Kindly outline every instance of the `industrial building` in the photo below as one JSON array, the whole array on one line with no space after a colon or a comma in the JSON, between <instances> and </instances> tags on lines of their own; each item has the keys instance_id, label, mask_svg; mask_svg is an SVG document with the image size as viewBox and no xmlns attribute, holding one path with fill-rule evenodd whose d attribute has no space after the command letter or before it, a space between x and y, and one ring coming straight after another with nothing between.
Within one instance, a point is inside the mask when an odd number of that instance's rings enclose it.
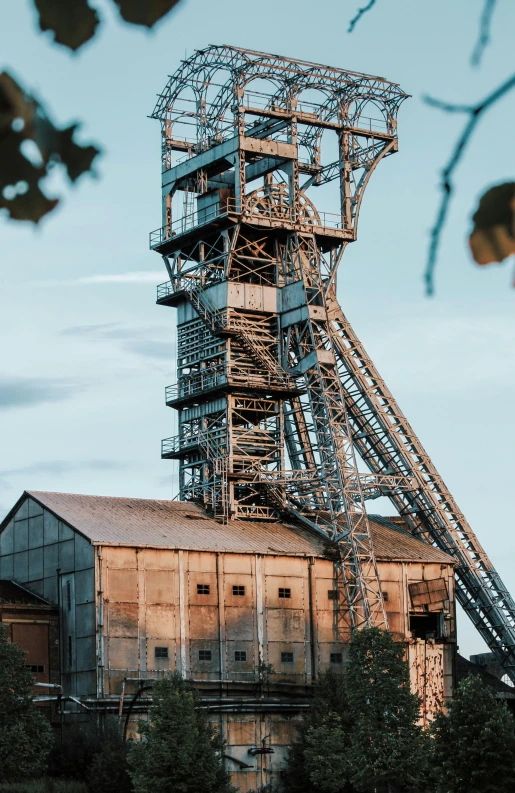
<instances>
[{"instance_id":1,"label":"industrial building","mask_svg":"<svg viewBox=\"0 0 515 793\"><path fill-rule=\"evenodd\" d=\"M194 685L227 741L226 760L242 793L278 783L286 752L320 670L343 669L351 632L373 626L388 630L405 646L413 690L421 696L421 722L426 726L452 695L456 677L456 601L461 604L506 674L515 682L515 603L421 443L343 313L336 296L336 274L347 245L355 241L363 193L377 164L398 150L397 113L407 94L384 78L228 46L212 46L183 61L158 98L152 117L160 121L162 136L162 226L150 234L150 247L161 256L169 279L157 288L158 305L177 308L177 382L165 389L166 404L177 413L178 433L162 442L161 457L179 463L179 500L149 500L38 492L25 492L0 526L0 579L34 593L46 609L58 609L61 706L67 719L89 711L116 713L127 735L136 735L137 719L148 712L153 681L175 668ZM396 517L369 515L367 500L388 497ZM338 212L321 211L333 202Z\"/></svg>"},{"instance_id":2,"label":"industrial building","mask_svg":"<svg viewBox=\"0 0 515 793\"><path fill-rule=\"evenodd\" d=\"M0 579L18 582L16 587L45 610L44 619L56 619L56 604L61 614L59 643L60 679L54 666L48 679L49 653L54 652L57 637L50 630L47 647L41 641L42 615L27 604L21 618L0 604L0 616L16 630L23 623L23 647L40 648L27 659L41 670L41 681L62 682L65 719L89 709L118 714L129 736L135 734L137 719L147 712L152 681L174 668L193 681L227 740L227 762L242 793L278 779L299 716L309 704L310 686L318 673L329 666L342 670L350 629L342 636L335 567L322 539L298 524L236 520L224 525L191 503L38 492L25 493L0 526ZM417 539L398 523L372 515L370 521L389 624L397 639L406 643L413 686L422 698L421 718L427 723L452 694L455 658L454 560Z\"/></svg>"}]
</instances>

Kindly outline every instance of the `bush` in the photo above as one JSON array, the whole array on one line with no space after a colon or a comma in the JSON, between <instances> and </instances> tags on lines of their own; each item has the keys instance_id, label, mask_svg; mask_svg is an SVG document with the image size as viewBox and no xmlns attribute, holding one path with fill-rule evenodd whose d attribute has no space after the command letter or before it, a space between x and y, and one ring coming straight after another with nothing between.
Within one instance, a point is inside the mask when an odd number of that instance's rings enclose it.
<instances>
[{"instance_id":1,"label":"bush","mask_svg":"<svg viewBox=\"0 0 515 793\"><path fill-rule=\"evenodd\" d=\"M52 742L51 727L33 702L32 689L33 678L30 671L25 667L26 653L8 639L8 628L0 623L0 782L14 781L39 775L44 771L47 754Z\"/></svg>"},{"instance_id":2,"label":"bush","mask_svg":"<svg viewBox=\"0 0 515 793\"><path fill-rule=\"evenodd\" d=\"M143 741L135 745L129 753L130 774L136 793L233 793L234 789L230 786L229 775L222 766L223 741L207 720L205 711L199 707L200 701L197 693L189 689L178 673L174 673L169 677L158 681L153 688L153 702L148 722L140 722L139 729Z\"/></svg>"},{"instance_id":3,"label":"bush","mask_svg":"<svg viewBox=\"0 0 515 793\"><path fill-rule=\"evenodd\" d=\"M109 792L125 793L131 790L131 786L127 771L127 762L128 748L120 733L118 718L112 716L91 714L85 721L66 724L63 734L63 740L55 745L50 754L48 765L50 776L64 779L75 780L87 783L91 790Z\"/></svg>"}]
</instances>

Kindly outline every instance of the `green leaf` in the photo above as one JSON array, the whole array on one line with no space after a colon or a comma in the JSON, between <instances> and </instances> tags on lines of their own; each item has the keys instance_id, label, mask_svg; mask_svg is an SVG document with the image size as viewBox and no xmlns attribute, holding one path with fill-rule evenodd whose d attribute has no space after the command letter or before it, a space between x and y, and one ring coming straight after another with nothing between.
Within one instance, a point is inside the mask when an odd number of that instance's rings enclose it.
<instances>
[{"instance_id":1,"label":"green leaf","mask_svg":"<svg viewBox=\"0 0 515 793\"><path fill-rule=\"evenodd\" d=\"M114 0L120 11L122 18L129 23L142 25L150 28L160 19L168 13L180 0L144 0Z\"/></svg>"},{"instance_id":2,"label":"green leaf","mask_svg":"<svg viewBox=\"0 0 515 793\"><path fill-rule=\"evenodd\" d=\"M70 181L75 182L81 174L91 170L92 163L100 151L93 145L81 146L74 141L75 125L60 129L54 126L41 104L25 92L21 87L7 72L0 73L0 208L8 211L10 217L15 220L27 220L38 223L42 217L54 209L58 203L58 198L48 198L41 189L40 182L54 163L59 162L65 167ZM26 141L31 141L34 146L33 152L37 157L28 158L22 147Z\"/></svg>"},{"instance_id":3,"label":"green leaf","mask_svg":"<svg viewBox=\"0 0 515 793\"><path fill-rule=\"evenodd\" d=\"M39 24L42 31L53 31L55 42L75 51L93 37L100 20L96 10L90 7L88 0L33 0L39 15Z\"/></svg>"}]
</instances>

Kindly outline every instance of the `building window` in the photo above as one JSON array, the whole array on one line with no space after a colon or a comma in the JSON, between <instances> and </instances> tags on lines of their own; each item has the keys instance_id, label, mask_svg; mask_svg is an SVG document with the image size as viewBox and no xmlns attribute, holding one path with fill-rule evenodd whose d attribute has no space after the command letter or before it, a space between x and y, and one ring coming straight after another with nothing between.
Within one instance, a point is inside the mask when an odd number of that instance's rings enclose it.
<instances>
[{"instance_id":1,"label":"building window","mask_svg":"<svg viewBox=\"0 0 515 793\"><path fill-rule=\"evenodd\" d=\"M336 589L330 589L332 590L328 590L328 599L330 600L337 601L338 599L338 590Z\"/></svg>"},{"instance_id":2,"label":"building window","mask_svg":"<svg viewBox=\"0 0 515 793\"><path fill-rule=\"evenodd\" d=\"M67 652L67 656L68 664L71 668L72 664L72 637L68 635Z\"/></svg>"},{"instance_id":3,"label":"building window","mask_svg":"<svg viewBox=\"0 0 515 793\"><path fill-rule=\"evenodd\" d=\"M233 596L244 596L245 594L245 587L240 585L233 585L232 590Z\"/></svg>"},{"instance_id":4,"label":"building window","mask_svg":"<svg viewBox=\"0 0 515 793\"><path fill-rule=\"evenodd\" d=\"M280 587L278 591L278 595L280 599L281 598L287 599L291 598L291 589L289 588L282 588Z\"/></svg>"},{"instance_id":5,"label":"building window","mask_svg":"<svg viewBox=\"0 0 515 793\"><path fill-rule=\"evenodd\" d=\"M44 665L25 664L25 668L29 669L31 673L36 674L44 674L45 670L45 669Z\"/></svg>"},{"instance_id":6,"label":"building window","mask_svg":"<svg viewBox=\"0 0 515 793\"><path fill-rule=\"evenodd\" d=\"M383 591L382 593L384 602L388 602L388 592Z\"/></svg>"},{"instance_id":7,"label":"building window","mask_svg":"<svg viewBox=\"0 0 515 793\"><path fill-rule=\"evenodd\" d=\"M168 651L168 647L157 647L156 645L155 650L155 658L158 659L168 659L169 656Z\"/></svg>"},{"instance_id":8,"label":"building window","mask_svg":"<svg viewBox=\"0 0 515 793\"><path fill-rule=\"evenodd\" d=\"M202 595L209 595L210 593L210 585L204 584L197 584L197 594Z\"/></svg>"},{"instance_id":9,"label":"building window","mask_svg":"<svg viewBox=\"0 0 515 793\"><path fill-rule=\"evenodd\" d=\"M334 653L330 653L330 663L339 664L343 662L342 653L340 652L332 652Z\"/></svg>"},{"instance_id":10,"label":"building window","mask_svg":"<svg viewBox=\"0 0 515 793\"><path fill-rule=\"evenodd\" d=\"M71 585L70 581L66 581L66 587L67 607L68 611L72 610L71 609Z\"/></svg>"},{"instance_id":11,"label":"building window","mask_svg":"<svg viewBox=\"0 0 515 793\"><path fill-rule=\"evenodd\" d=\"M234 660L238 662L243 662L247 660L247 655L246 651L235 651L234 656Z\"/></svg>"},{"instance_id":12,"label":"building window","mask_svg":"<svg viewBox=\"0 0 515 793\"><path fill-rule=\"evenodd\" d=\"M201 661L211 661L212 655L212 654L211 650L199 650L198 657L200 662Z\"/></svg>"},{"instance_id":13,"label":"building window","mask_svg":"<svg viewBox=\"0 0 515 793\"><path fill-rule=\"evenodd\" d=\"M294 659L294 655L293 652L281 652L281 662L284 663L293 663Z\"/></svg>"}]
</instances>

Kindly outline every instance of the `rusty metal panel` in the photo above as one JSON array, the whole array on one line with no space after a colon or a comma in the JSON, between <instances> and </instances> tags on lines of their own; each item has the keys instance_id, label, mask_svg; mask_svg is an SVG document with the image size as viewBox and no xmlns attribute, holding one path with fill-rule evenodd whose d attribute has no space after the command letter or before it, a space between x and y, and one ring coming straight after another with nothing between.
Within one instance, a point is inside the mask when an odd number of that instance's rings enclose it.
<instances>
[{"instance_id":1,"label":"rusty metal panel","mask_svg":"<svg viewBox=\"0 0 515 793\"><path fill-rule=\"evenodd\" d=\"M304 578L290 576L266 575L265 580L265 586L266 606L269 608L279 608L283 609L296 608L304 608ZM289 589L291 597L287 598L283 597L279 597L279 590ZM280 570L283 571L289 567L283 564Z\"/></svg>"},{"instance_id":2,"label":"rusty metal panel","mask_svg":"<svg viewBox=\"0 0 515 793\"><path fill-rule=\"evenodd\" d=\"M105 546L103 549L103 555L109 567L116 568L136 568L138 565L137 553L135 548L115 547Z\"/></svg>"},{"instance_id":3,"label":"rusty metal panel","mask_svg":"<svg viewBox=\"0 0 515 793\"><path fill-rule=\"evenodd\" d=\"M228 574L235 574L235 573L247 575L252 575L252 556L249 554L224 554L224 571Z\"/></svg>"},{"instance_id":4,"label":"rusty metal panel","mask_svg":"<svg viewBox=\"0 0 515 793\"><path fill-rule=\"evenodd\" d=\"M283 746L288 747L293 743L296 733L296 723L291 719L286 720L281 715L275 714L270 714L270 743L275 746Z\"/></svg>"},{"instance_id":5,"label":"rusty metal panel","mask_svg":"<svg viewBox=\"0 0 515 793\"><path fill-rule=\"evenodd\" d=\"M319 579L332 579L334 576L334 563L328 560L316 557L314 561L316 578Z\"/></svg>"},{"instance_id":6,"label":"rusty metal panel","mask_svg":"<svg viewBox=\"0 0 515 793\"><path fill-rule=\"evenodd\" d=\"M147 570L177 570L178 566L178 556L176 551L170 550L163 550L143 549L138 553L139 561L139 568L143 567Z\"/></svg>"},{"instance_id":7,"label":"rusty metal panel","mask_svg":"<svg viewBox=\"0 0 515 793\"><path fill-rule=\"evenodd\" d=\"M11 633L12 641L18 644L20 648L27 653L26 660L26 664L43 667L43 671L31 670L36 682L49 682L49 624L23 623L12 622L11 625Z\"/></svg>"},{"instance_id":8,"label":"rusty metal panel","mask_svg":"<svg viewBox=\"0 0 515 793\"><path fill-rule=\"evenodd\" d=\"M251 575L236 573L228 573L225 569L225 563L228 557L224 556L224 598L225 606L248 607L252 605L254 600L253 579ZM236 594L233 587L244 587L244 594ZM240 593L241 589L235 591Z\"/></svg>"},{"instance_id":9,"label":"rusty metal panel","mask_svg":"<svg viewBox=\"0 0 515 793\"><path fill-rule=\"evenodd\" d=\"M306 670L306 647L304 642L272 641L268 643L268 662L272 664L274 671L274 679L284 681L293 680L300 677L304 678ZM293 653L293 662L286 662L281 659L281 654L286 652Z\"/></svg>"},{"instance_id":10,"label":"rusty metal panel","mask_svg":"<svg viewBox=\"0 0 515 793\"><path fill-rule=\"evenodd\" d=\"M190 671L193 678L208 679L215 675L215 679L219 677L220 666L219 645L217 641L210 641L203 638L198 640L191 640L189 644L190 658ZM211 657L207 659L201 657L201 651L206 651L211 653Z\"/></svg>"},{"instance_id":11,"label":"rusty metal panel","mask_svg":"<svg viewBox=\"0 0 515 793\"><path fill-rule=\"evenodd\" d=\"M219 616L217 607L209 606L190 606L189 615L189 625L190 637L193 639L204 639L213 640L218 639Z\"/></svg>"},{"instance_id":12,"label":"rusty metal panel","mask_svg":"<svg viewBox=\"0 0 515 793\"><path fill-rule=\"evenodd\" d=\"M213 553L188 551L188 569L192 572L209 572L216 573L216 555Z\"/></svg>"},{"instance_id":13,"label":"rusty metal panel","mask_svg":"<svg viewBox=\"0 0 515 793\"><path fill-rule=\"evenodd\" d=\"M317 622L318 640L320 643L329 642L334 642L338 640L339 631L338 626L338 620L341 619L341 612L339 617L338 609L335 608L330 610L317 610Z\"/></svg>"},{"instance_id":14,"label":"rusty metal panel","mask_svg":"<svg viewBox=\"0 0 515 793\"><path fill-rule=\"evenodd\" d=\"M241 715L229 715L227 726L227 739L229 746L252 746L256 745L256 719L254 715L243 716Z\"/></svg>"},{"instance_id":15,"label":"rusty metal panel","mask_svg":"<svg viewBox=\"0 0 515 793\"><path fill-rule=\"evenodd\" d=\"M136 603L138 600L138 574L136 569L114 569L109 567L107 579L106 594L110 601L127 602L132 602Z\"/></svg>"},{"instance_id":16,"label":"rusty metal panel","mask_svg":"<svg viewBox=\"0 0 515 793\"><path fill-rule=\"evenodd\" d=\"M446 582L444 578L439 577L431 580L427 580L409 584L408 587L412 604L415 607L436 604L443 604L448 598L448 592Z\"/></svg>"},{"instance_id":17,"label":"rusty metal panel","mask_svg":"<svg viewBox=\"0 0 515 793\"><path fill-rule=\"evenodd\" d=\"M424 727L428 725L442 708L444 704L444 649L445 645L436 643L432 641L412 640L408 645L408 656L410 671L411 690L419 695L421 702L421 722Z\"/></svg>"},{"instance_id":18,"label":"rusty metal panel","mask_svg":"<svg viewBox=\"0 0 515 793\"><path fill-rule=\"evenodd\" d=\"M106 606L108 625L108 629L110 637L138 637L138 604L125 602L114 602L111 600Z\"/></svg>"},{"instance_id":19,"label":"rusty metal panel","mask_svg":"<svg viewBox=\"0 0 515 793\"><path fill-rule=\"evenodd\" d=\"M189 604L196 605L202 606L209 605L213 606L218 604L217 586L217 577L215 572L193 572L189 571L188 578ZM203 587L209 587L209 591L199 591L198 586ZM214 553L212 554L213 560L215 559Z\"/></svg>"},{"instance_id":20,"label":"rusty metal panel","mask_svg":"<svg viewBox=\"0 0 515 793\"><path fill-rule=\"evenodd\" d=\"M246 679L253 678L256 674L258 663L258 659L255 653L255 646L253 641L247 641L239 639L232 641L230 640L226 642L226 661L229 678L234 678L238 679L238 675L244 675ZM246 660L236 660L236 653L241 653L242 651L246 653Z\"/></svg>"},{"instance_id":21,"label":"rusty metal panel","mask_svg":"<svg viewBox=\"0 0 515 793\"><path fill-rule=\"evenodd\" d=\"M145 570L145 599L148 604L174 604L176 596L176 588L173 574L168 570Z\"/></svg>"},{"instance_id":22,"label":"rusty metal panel","mask_svg":"<svg viewBox=\"0 0 515 793\"><path fill-rule=\"evenodd\" d=\"M147 649L147 671L152 672L164 672L176 669L176 644L174 640L166 639L147 639L146 645ZM168 658L156 657L155 647L166 647L168 651Z\"/></svg>"},{"instance_id":23,"label":"rusty metal panel","mask_svg":"<svg viewBox=\"0 0 515 793\"><path fill-rule=\"evenodd\" d=\"M255 623L255 612L252 607L240 608L226 606L224 610L225 612L225 631L227 639L232 639L253 640L256 628Z\"/></svg>"},{"instance_id":24,"label":"rusty metal panel","mask_svg":"<svg viewBox=\"0 0 515 793\"><path fill-rule=\"evenodd\" d=\"M386 611L388 619L388 627L391 632L400 636L405 637L404 622L404 615L397 612L389 611L387 607ZM385 603L386 607L389 606Z\"/></svg>"},{"instance_id":25,"label":"rusty metal panel","mask_svg":"<svg viewBox=\"0 0 515 793\"><path fill-rule=\"evenodd\" d=\"M337 586L334 582L334 579L316 577L314 597L317 610L333 610L337 607L335 602L330 594L337 590Z\"/></svg>"},{"instance_id":26,"label":"rusty metal panel","mask_svg":"<svg viewBox=\"0 0 515 793\"><path fill-rule=\"evenodd\" d=\"M138 638L121 638L109 637L109 669L125 670L126 675L129 670L139 670L139 663L138 642Z\"/></svg>"},{"instance_id":27,"label":"rusty metal panel","mask_svg":"<svg viewBox=\"0 0 515 793\"><path fill-rule=\"evenodd\" d=\"M306 633L305 616L304 610L288 609L270 609L267 613L266 624L267 622L267 635L269 641L304 642Z\"/></svg>"},{"instance_id":28,"label":"rusty metal panel","mask_svg":"<svg viewBox=\"0 0 515 793\"><path fill-rule=\"evenodd\" d=\"M283 556L274 556L270 555L265 557L264 562L264 567L266 576L283 576L287 570L288 576L294 576L305 577L307 574L307 559L303 558Z\"/></svg>"},{"instance_id":29,"label":"rusty metal panel","mask_svg":"<svg viewBox=\"0 0 515 793\"><path fill-rule=\"evenodd\" d=\"M342 671L343 667L346 662L348 655L348 641L342 641L338 635L337 640L330 642L323 642L318 645L318 659L320 667L323 670L330 668L336 671ZM337 663L331 662L331 654L335 653L342 653L342 663ZM350 630L348 638L350 641Z\"/></svg>"},{"instance_id":30,"label":"rusty metal panel","mask_svg":"<svg viewBox=\"0 0 515 793\"><path fill-rule=\"evenodd\" d=\"M378 569L380 581L391 581L400 582L402 578L402 568L398 561L383 562L385 561L378 561Z\"/></svg>"},{"instance_id":31,"label":"rusty metal panel","mask_svg":"<svg viewBox=\"0 0 515 793\"><path fill-rule=\"evenodd\" d=\"M146 634L148 638L173 639L176 637L176 611L175 606L155 604L147 604L145 614Z\"/></svg>"}]
</instances>

